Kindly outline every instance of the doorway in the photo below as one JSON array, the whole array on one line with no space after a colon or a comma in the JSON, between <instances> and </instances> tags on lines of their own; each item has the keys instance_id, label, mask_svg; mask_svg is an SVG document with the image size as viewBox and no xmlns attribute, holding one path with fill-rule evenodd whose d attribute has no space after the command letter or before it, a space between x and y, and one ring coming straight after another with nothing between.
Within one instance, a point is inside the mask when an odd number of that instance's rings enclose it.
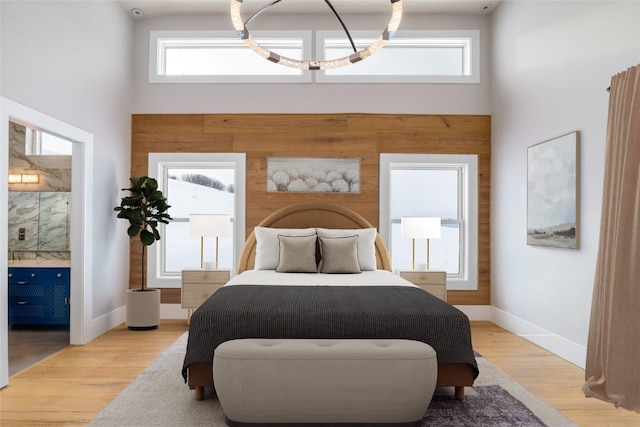
<instances>
[{"instance_id":1,"label":"doorway","mask_svg":"<svg viewBox=\"0 0 640 427\"><path fill-rule=\"evenodd\" d=\"M70 262L70 298L73 302L70 306L69 340L71 344L84 344L93 338L94 333L87 323L92 319L91 306L91 285L92 267L91 258L92 198L90 192L92 181L91 161L93 154L93 135L83 130L25 106L5 98L0 98L0 152L8 153L9 121L16 121L26 123L35 128L46 130L51 133L72 141L72 176L71 215L74 219L70 226L70 247L72 248ZM3 279L0 283L0 388L6 386L9 380L8 357L8 283ZM0 162L0 188L5 188L0 193L0 227L8 230L8 161ZM8 256L0 256L0 270L8 272ZM0 239L0 253L9 254L7 239Z\"/></svg>"},{"instance_id":2,"label":"doorway","mask_svg":"<svg viewBox=\"0 0 640 427\"><path fill-rule=\"evenodd\" d=\"M12 119L9 123L9 136L8 153L9 165L8 230L7 234L9 262L9 328L8 335L10 376L70 344L69 330L70 318L70 249L72 153L72 142L49 132Z\"/></svg>"}]
</instances>

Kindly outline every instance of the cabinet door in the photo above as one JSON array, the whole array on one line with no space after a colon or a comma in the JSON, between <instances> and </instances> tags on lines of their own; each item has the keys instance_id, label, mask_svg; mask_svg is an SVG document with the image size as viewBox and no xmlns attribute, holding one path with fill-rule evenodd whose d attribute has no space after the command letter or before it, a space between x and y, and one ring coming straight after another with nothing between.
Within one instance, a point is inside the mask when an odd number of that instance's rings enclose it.
<instances>
[{"instance_id":1,"label":"cabinet door","mask_svg":"<svg viewBox=\"0 0 640 427\"><path fill-rule=\"evenodd\" d=\"M49 324L57 324L68 325L70 322L70 306L69 302L70 292L70 284L69 269L53 269L47 277L50 284L52 293L51 296L52 299L51 310L49 318Z\"/></svg>"},{"instance_id":2,"label":"cabinet door","mask_svg":"<svg viewBox=\"0 0 640 427\"><path fill-rule=\"evenodd\" d=\"M36 271L21 268L19 269L9 269L9 324L41 324L45 321L48 301L47 292Z\"/></svg>"}]
</instances>

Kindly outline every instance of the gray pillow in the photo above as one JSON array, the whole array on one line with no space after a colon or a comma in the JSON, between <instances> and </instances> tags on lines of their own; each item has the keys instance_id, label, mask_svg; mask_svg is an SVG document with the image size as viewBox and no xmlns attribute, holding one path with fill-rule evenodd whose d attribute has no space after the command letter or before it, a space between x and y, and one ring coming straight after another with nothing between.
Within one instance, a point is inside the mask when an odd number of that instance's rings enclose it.
<instances>
[{"instance_id":1,"label":"gray pillow","mask_svg":"<svg viewBox=\"0 0 640 427\"><path fill-rule=\"evenodd\" d=\"M362 273L358 259L358 235L333 238L319 237L322 257L321 268L320 273Z\"/></svg>"},{"instance_id":2,"label":"gray pillow","mask_svg":"<svg viewBox=\"0 0 640 427\"><path fill-rule=\"evenodd\" d=\"M276 268L276 272L291 273L317 273L316 256L316 242L317 238L315 234L311 236L290 236L278 235L279 243L279 262Z\"/></svg>"}]
</instances>

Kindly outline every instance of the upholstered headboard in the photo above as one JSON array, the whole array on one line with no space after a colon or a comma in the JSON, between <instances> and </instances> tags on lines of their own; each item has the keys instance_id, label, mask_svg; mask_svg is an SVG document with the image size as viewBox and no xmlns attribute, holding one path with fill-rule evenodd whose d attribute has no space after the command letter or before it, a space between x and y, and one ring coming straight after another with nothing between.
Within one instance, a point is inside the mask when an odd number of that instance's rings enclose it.
<instances>
[{"instance_id":1,"label":"upholstered headboard","mask_svg":"<svg viewBox=\"0 0 640 427\"><path fill-rule=\"evenodd\" d=\"M322 202L304 202L284 207L274 212L259 223L259 227L286 228L305 228L312 227L340 229L371 228L373 227L367 220L352 210L337 204ZM240 256L238 267L238 273L248 270L253 269L256 251L256 240L255 233L251 232L246 241ZM392 271L391 262L388 250L379 233L375 241L377 268Z\"/></svg>"}]
</instances>

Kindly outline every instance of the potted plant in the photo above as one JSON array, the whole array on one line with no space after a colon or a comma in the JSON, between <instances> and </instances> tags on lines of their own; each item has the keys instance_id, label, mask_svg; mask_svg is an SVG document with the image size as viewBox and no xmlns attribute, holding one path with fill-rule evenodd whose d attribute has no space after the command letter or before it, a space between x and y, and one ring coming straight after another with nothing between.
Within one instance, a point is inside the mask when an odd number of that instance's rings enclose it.
<instances>
[{"instance_id":1,"label":"potted plant","mask_svg":"<svg viewBox=\"0 0 640 427\"><path fill-rule=\"evenodd\" d=\"M168 224L172 219L167 212L170 207L167 203L167 199L158 188L158 184L156 180L147 176L129 178L132 186L121 190L131 192L128 196L122 198L120 206L113 208L118 212L117 217L125 219L129 221L127 232L131 243L138 235L142 246L141 277L140 289L127 289L126 316L127 328L137 330L156 329L160 321L160 289L147 289L145 276L146 254L146 247L161 239L157 228L160 223Z\"/></svg>"}]
</instances>

